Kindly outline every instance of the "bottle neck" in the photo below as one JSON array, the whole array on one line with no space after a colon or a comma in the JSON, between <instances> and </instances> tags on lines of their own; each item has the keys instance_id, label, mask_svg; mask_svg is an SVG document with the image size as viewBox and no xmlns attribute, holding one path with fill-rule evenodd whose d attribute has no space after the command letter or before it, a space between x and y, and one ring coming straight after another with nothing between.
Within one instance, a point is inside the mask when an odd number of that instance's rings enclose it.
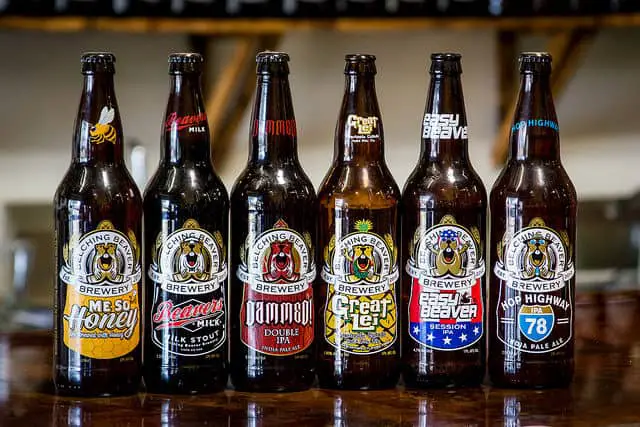
<instances>
[{"instance_id":1,"label":"bottle neck","mask_svg":"<svg viewBox=\"0 0 640 427\"><path fill-rule=\"evenodd\" d=\"M558 126L556 113L552 96L549 73L526 73L522 75L520 91L511 132L511 146L509 160L560 160Z\"/></svg>"},{"instance_id":2,"label":"bottle neck","mask_svg":"<svg viewBox=\"0 0 640 427\"><path fill-rule=\"evenodd\" d=\"M257 79L257 92L250 125L250 149L249 162L262 164L277 163L297 162L297 131L289 82L286 74L260 74Z\"/></svg>"},{"instance_id":3,"label":"bottle neck","mask_svg":"<svg viewBox=\"0 0 640 427\"><path fill-rule=\"evenodd\" d=\"M384 138L382 121L376 93L374 74L347 74L345 81L345 90L335 135L335 156L334 161L341 162L351 162L366 164L384 162Z\"/></svg>"},{"instance_id":4,"label":"bottle neck","mask_svg":"<svg viewBox=\"0 0 640 427\"><path fill-rule=\"evenodd\" d=\"M422 128L421 162L433 162L449 164L458 163L468 163L468 127L460 74L437 73L432 75Z\"/></svg>"},{"instance_id":5,"label":"bottle neck","mask_svg":"<svg viewBox=\"0 0 640 427\"><path fill-rule=\"evenodd\" d=\"M78 114L76 119L72 157L72 163L123 163L123 135L121 121L114 88L114 79L112 73L97 72L85 75Z\"/></svg>"},{"instance_id":6,"label":"bottle neck","mask_svg":"<svg viewBox=\"0 0 640 427\"><path fill-rule=\"evenodd\" d=\"M163 127L163 139L161 161L166 164L181 165L188 163L207 165L211 165L211 153L210 134L201 87L200 73L185 73L171 75L171 87Z\"/></svg>"}]
</instances>

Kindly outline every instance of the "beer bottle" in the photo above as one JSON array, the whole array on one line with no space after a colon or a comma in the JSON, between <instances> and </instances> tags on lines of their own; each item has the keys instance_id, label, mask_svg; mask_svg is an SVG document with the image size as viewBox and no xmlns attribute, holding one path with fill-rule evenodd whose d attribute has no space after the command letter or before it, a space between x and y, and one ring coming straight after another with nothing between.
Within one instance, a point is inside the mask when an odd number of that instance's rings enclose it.
<instances>
[{"instance_id":1,"label":"beer bottle","mask_svg":"<svg viewBox=\"0 0 640 427\"><path fill-rule=\"evenodd\" d=\"M147 275L145 323L144 378L147 391L165 393L192 393L218 391L224 388L227 381L227 253L229 200L225 187L213 168L209 132L201 87L203 56L195 53L179 53L169 55L169 70L171 86L162 132L162 147L160 164L144 194L145 269Z\"/></svg>"},{"instance_id":2,"label":"beer bottle","mask_svg":"<svg viewBox=\"0 0 640 427\"><path fill-rule=\"evenodd\" d=\"M320 261L323 265L317 291L318 320L317 324L318 362L317 367L320 386L325 388L360 389L393 388L399 378L400 340L398 336L399 296L399 214L400 192L385 162L383 125L375 89L376 66L374 55L354 54L346 56L345 77L345 91L336 128L333 164L324 179L319 192L319 248L323 253Z\"/></svg>"},{"instance_id":3,"label":"beer bottle","mask_svg":"<svg viewBox=\"0 0 640 427\"><path fill-rule=\"evenodd\" d=\"M491 381L498 386L533 387L566 386L572 380L574 363L574 303L575 285L574 270L576 227L576 191L560 161L559 129L551 91L550 80L552 57L546 53L525 53L520 55L521 86L512 128L509 159L493 187L490 197L491 223L489 333L489 372Z\"/></svg>"},{"instance_id":4,"label":"beer bottle","mask_svg":"<svg viewBox=\"0 0 640 427\"><path fill-rule=\"evenodd\" d=\"M56 192L54 200L57 278L54 303L54 382L58 393L86 396L128 394L137 392L141 374L141 223L142 211L140 194L124 163L122 126L114 89L115 57L109 53L87 53L82 56L83 90L73 138L73 151L71 164Z\"/></svg>"},{"instance_id":5,"label":"beer bottle","mask_svg":"<svg viewBox=\"0 0 640 427\"><path fill-rule=\"evenodd\" d=\"M487 198L485 188L470 162L468 152L468 130L462 89L460 55L451 53L431 54L431 83L422 128L422 143L420 160L408 180L403 191L402 246L404 271L402 293L405 313L409 312L409 318L403 326L403 377L408 387L479 385L483 380L485 348L484 334L485 244Z\"/></svg>"},{"instance_id":6,"label":"beer bottle","mask_svg":"<svg viewBox=\"0 0 640 427\"><path fill-rule=\"evenodd\" d=\"M248 164L235 183L231 196L232 306L231 380L237 390L262 391L287 391L307 389L314 379L314 309L312 285L316 275L315 257L316 237L316 196L312 184L299 163L297 151L297 131L289 82L289 57L286 53L262 52L257 55L257 89L250 127L250 151Z\"/></svg>"}]
</instances>

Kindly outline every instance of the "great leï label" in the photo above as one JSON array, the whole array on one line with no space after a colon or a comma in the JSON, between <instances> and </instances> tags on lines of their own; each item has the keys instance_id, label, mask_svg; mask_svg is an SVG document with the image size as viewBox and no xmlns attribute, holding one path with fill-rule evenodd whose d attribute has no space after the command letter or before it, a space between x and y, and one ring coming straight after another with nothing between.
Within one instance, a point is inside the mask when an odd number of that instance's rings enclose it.
<instances>
[{"instance_id":1,"label":"great le\u00ef label","mask_svg":"<svg viewBox=\"0 0 640 427\"><path fill-rule=\"evenodd\" d=\"M275 223L274 227L256 236L249 235L241 249L241 263L235 275L243 282L243 292L240 317L242 342L250 348L264 354L279 356L293 355L307 349L312 343L314 336L314 312L312 283L316 276L316 270L311 237L307 231L302 234L289 228L285 221L280 220Z\"/></svg>"},{"instance_id":2,"label":"great le\u00ef label","mask_svg":"<svg viewBox=\"0 0 640 427\"><path fill-rule=\"evenodd\" d=\"M530 353L544 353L556 350L567 344L572 338L573 309L569 284L575 273L574 269L572 249L566 232L558 232L546 226L542 219L536 217L524 228L511 235L506 234L497 248L499 259L494 268L494 273L501 281L497 307L498 337L505 345L518 351Z\"/></svg>"},{"instance_id":3,"label":"great le\u00ef label","mask_svg":"<svg viewBox=\"0 0 640 427\"><path fill-rule=\"evenodd\" d=\"M380 140L380 118L375 116L369 116L365 117L354 114L350 114L347 118L347 134L352 142L362 142Z\"/></svg>"},{"instance_id":4,"label":"great le\u00ef label","mask_svg":"<svg viewBox=\"0 0 640 427\"><path fill-rule=\"evenodd\" d=\"M324 265L321 275L328 287L326 304L324 309L325 339L329 344L345 352L355 354L371 354L383 351L393 345L397 337L397 305L395 288L399 275L397 263L397 248L391 234L386 234L382 237L372 232L373 224L370 220L358 220L355 224L355 232L350 233L338 240L333 236L324 251Z\"/></svg>"},{"instance_id":5,"label":"great le\u00ef label","mask_svg":"<svg viewBox=\"0 0 640 427\"><path fill-rule=\"evenodd\" d=\"M481 237L478 228L467 229L458 224L453 216L445 215L440 223L428 229L419 228L416 232L409 249L410 255L405 269L412 279L409 307L409 333L413 340L428 348L445 351L459 350L477 343L483 335L483 315L482 284L485 268L481 246Z\"/></svg>"},{"instance_id":6,"label":"great le\u00ef label","mask_svg":"<svg viewBox=\"0 0 640 427\"><path fill-rule=\"evenodd\" d=\"M115 229L111 221L102 221L95 230L83 235L73 234L63 248L64 263L61 267L59 274L60 279L67 284L66 298L63 317L63 333L65 345L83 356L98 359L114 359L128 354L140 344L140 306L139 283L141 278L140 249L135 234L130 230L125 234Z\"/></svg>"},{"instance_id":7,"label":"great le\u00ef label","mask_svg":"<svg viewBox=\"0 0 640 427\"><path fill-rule=\"evenodd\" d=\"M181 228L167 235L159 233L152 252L152 261L148 270L148 277L155 283L153 305L151 309L152 341L158 347L173 354L184 356L200 356L213 352L225 343L226 335L226 318L225 283L227 276L226 252L223 238L220 232L209 233L201 228L197 221L188 218Z\"/></svg>"}]
</instances>

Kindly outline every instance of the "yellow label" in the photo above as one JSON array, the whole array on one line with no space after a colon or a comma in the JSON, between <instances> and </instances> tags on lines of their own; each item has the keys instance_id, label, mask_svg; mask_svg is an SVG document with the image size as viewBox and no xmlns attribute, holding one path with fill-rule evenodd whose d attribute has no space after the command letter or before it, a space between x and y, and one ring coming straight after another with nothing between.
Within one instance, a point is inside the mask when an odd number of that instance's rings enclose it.
<instances>
[{"instance_id":1,"label":"yellow label","mask_svg":"<svg viewBox=\"0 0 640 427\"><path fill-rule=\"evenodd\" d=\"M325 264L322 271L322 277L328 287L324 316L326 341L333 346L348 353L359 354L371 354L380 352L392 346L397 338L397 316L396 283L399 277L397 262L397 249L390 234L386 234L384 238L370 231L372 224L370 220L356 221L356 232L347 235L338 241L333 237L325 250Z\"/></svg>"},{"instance_id":2,"label":"yellow label","mask_svg":"<svg viewBox=\"0 0 640 427\"><path fill-rule=\"evenodd\" d=\"M127 355L140 344L140 304L139 283L141 278L140 251L135 235L131 231L126 235L115 229L109 221L102 221L96 230L81 236L73 235L64 249L64 263L60 272L60 277L67 285L66 301L63 315L64 339L66 346L84 356L99 359L111 359Z\"/></svg>"}]
</instances>

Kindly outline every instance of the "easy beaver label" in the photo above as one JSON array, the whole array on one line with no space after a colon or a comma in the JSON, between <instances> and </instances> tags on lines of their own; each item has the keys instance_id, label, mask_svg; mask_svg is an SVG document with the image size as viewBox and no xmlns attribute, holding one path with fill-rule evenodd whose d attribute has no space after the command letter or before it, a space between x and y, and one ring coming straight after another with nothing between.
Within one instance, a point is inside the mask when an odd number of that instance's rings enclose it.
<instances>
[{"instance_id":1,"label":"easy beaver label","mask_svg":"<svg viewBox=\"0 0 640 427\"><path fill-rule=\"evenodd\" d=\"M453 216L445 215L440 223L426 230L417 229L409 249L410 255L405 269L412 279L409 307L409 334L413 340L425 347L437 350L448 351L463 349L477 343L483 335L484 328L483 315L482 282L485 271L485 266L481 249L481 237L478 228L467 229L458 224Z\"/></svg>"}]
</instances>

